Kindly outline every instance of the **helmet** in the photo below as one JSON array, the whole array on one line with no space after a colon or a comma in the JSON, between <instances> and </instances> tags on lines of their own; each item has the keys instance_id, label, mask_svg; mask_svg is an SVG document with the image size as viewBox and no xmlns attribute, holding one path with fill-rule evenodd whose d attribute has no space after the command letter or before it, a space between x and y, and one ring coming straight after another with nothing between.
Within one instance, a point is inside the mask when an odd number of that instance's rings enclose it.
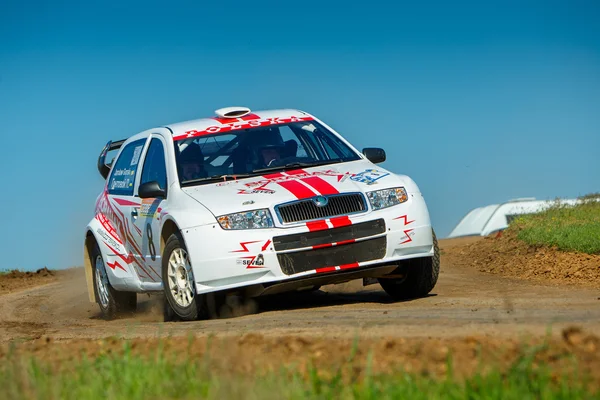
<instances>
[{"instance_id":1,"label":"helmet","mask_svg":"<svg viewBox=\"0 0 600 400\"><path fill-rule=\"evenodd\" d=\"M192 142L180 153L179 160L181 164L186 163L190 163L194 162L199 163L204 163L204 157L201 150L199 144Z\"/></svg>"},{"instance_id":2,"label":"helmet","mask_svg":"<svg viewBox=\"0 0 600 400\"><path fill-rule=\"evenodd\" d=\"M207 175L204 165L204 158L200 147L197 143L192 142L181 151L179 158L179 175L185 180L191 180L206 177Z\"/></svg>"},{"instance_id":3,"label":"helmet","mask_svg":"<svg viewBox=\"0 0 600 400\"><path fill-rule=\"evenodd\" d=\"M278 128L276 127L271 127L271 128L252 130L249 133L248 138L250 147L256 150L260 150L268 148L284 148L285 145Z\"/></svg>"}]
</instances>

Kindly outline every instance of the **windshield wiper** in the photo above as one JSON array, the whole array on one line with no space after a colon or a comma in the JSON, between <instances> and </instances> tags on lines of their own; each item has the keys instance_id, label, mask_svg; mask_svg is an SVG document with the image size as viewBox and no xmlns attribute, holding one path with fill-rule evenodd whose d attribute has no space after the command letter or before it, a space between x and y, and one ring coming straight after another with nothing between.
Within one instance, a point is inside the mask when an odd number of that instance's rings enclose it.
<instances>
[{"instance_id":1,"label":"windshield wiper","mask_svg":"<svg viewBox=\"0 0 600 400\"><path fill-rule=\"evenodd\" d=\"M260 173L279 170L285 170L303 168L313 167L343 162L343 160L339 159L337 160L329 160L320 162L312 163L306 163L298 162L286 164L282 166L278 166L270 167L254 170L253 169L253 173L262 174Z\"/></svg>"},{"instance_id":2,"label":"windshield wiper","mask_svg":"<svg viewBox=\"0 0 600 400\"><path fill-rule=\"evenodd\" d=\"M200 183L205 183L217 181L237 180L255 175L256 174L227 174L223 175L216 175L209 177L190 180L184 181L180 184L183 186L189 186Z\"/></svg>"}]
</instances>

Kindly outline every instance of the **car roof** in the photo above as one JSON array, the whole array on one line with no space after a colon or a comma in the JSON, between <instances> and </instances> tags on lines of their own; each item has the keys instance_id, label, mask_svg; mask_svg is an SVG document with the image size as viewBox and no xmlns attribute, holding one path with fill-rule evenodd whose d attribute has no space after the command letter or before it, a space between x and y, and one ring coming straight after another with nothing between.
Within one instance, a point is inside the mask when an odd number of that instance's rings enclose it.
<instances>
[{"instance_id":1,"label":"car roof","mask_svg":"<svg viewBox=\"0 0 600 400\"><path fill-rule=\"evenodd\" d=\"M221 118L216 116L212 117L186 121L167 125L166 127L170 129L174 138L177 139L182 137L193 131L199 132L203 132L212 127L223 127L231 125L233 123L242 124L246 121L257 120L267 120L275 118L280 119L287 119L295 117L302 118L311 116L307 113L299 110L291 109L280 109L278 110L272 110L252 111L248 114L240 118Z\"/></svg>"}]
</instances>

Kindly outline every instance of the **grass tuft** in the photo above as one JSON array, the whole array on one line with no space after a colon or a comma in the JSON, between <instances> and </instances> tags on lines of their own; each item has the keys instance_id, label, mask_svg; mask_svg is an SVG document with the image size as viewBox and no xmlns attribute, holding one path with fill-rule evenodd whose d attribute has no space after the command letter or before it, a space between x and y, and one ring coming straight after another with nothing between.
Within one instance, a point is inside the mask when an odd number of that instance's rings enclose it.
<instances>
[{"instance_id":1,"label":"grass tuft","mask_svg":"<svg viewBox=\"0 0 600 400\"><path fill-rule=\"evenodd\" d=\"M155 357L141 357L133 354L126 344L122 355L108 354L92 359L83 358L54 369L32 358L28 359L12 354L0 366L0 385L3 389L3 399L41 398L48 399L118 399L173 398L194 399L201 398L216 399L226 398L263 399L399 399L513 399L591 399L598 395L589 388L589 383L583 379L574 380L572 376L560 376L543 365L536 365L535 356L545 347L532 347L508 369L479 374L463 380L455 378L450 367L446 376L440 378L402 372L374 375L370 371L371 356L365 367L366 374L361 378L342 376L341 370L334 374L311 366L306 375L292 369L285 369L265 375L215 375L204 360L190 357L174 356L164 349L157 349Z\"/></svg>"},{"instance_id":2,"label":"grass tuft","mask_svg":"<svg viewBox=\"0 0 600 400\"><path fill-rule=\"evenodd\" d=\"M600 254L600 200L598 193L582 197L583 203L575 206L555 206L541 213L522 216L512 221L508 229L517 232L517 238L533 246L546 246L555 247L562 251L568 251L592 254Z\"/></svg>"}]
</instances>

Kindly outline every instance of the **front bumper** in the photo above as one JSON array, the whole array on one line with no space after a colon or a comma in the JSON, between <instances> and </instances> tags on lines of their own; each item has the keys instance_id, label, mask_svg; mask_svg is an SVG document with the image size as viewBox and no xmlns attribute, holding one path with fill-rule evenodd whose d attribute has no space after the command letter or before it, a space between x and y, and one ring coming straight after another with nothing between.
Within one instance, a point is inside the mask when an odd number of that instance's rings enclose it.
<instances>
[{"instance_id":1,"label":"front bumper","mask_svg":"<svg viewBox=\"0 0 600 400\"><path fill-rule=\"evenodd\" d=\"M331 275L334 282L337 271L359 270L364 267L394 263L400 260L433 255L432 229L426 205L420 193L411 193L407 202L387 209L325 220L318 224L300 224L294 227L251 230L225 231L216 223L182 230L192 265L198 293L205 293L248 286L313 278L318 275Z\"/></svg>"}]
</instances>

